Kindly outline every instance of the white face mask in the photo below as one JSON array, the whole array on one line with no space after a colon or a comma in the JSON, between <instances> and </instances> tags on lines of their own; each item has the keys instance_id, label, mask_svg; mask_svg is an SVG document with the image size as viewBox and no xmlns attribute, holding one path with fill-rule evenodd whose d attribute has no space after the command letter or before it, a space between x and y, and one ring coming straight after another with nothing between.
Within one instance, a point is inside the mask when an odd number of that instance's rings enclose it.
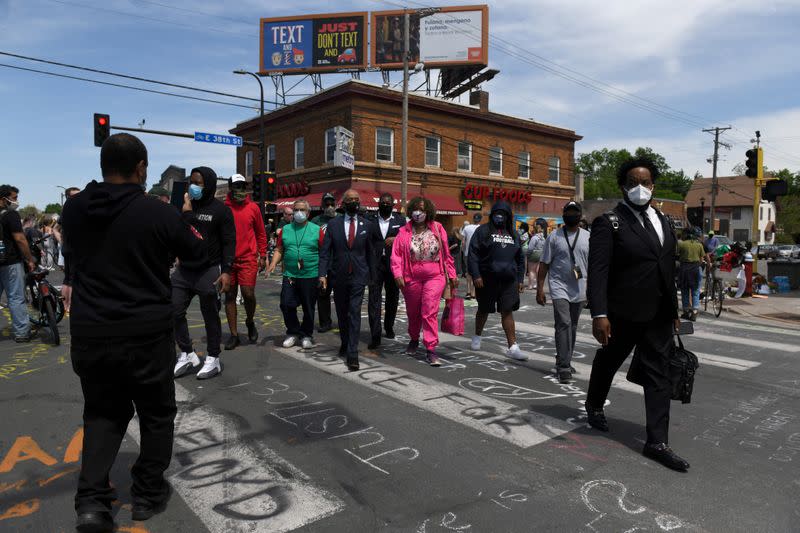
<instances>
[{"instance_id":1,"label":"white face mask","mask_svg":"<svg viewBox=\"0 0 800 533\"><path fill-rule=\"evenodd\" d=\"M626 190L627 197L630 202L635 205L639 206L643 206L647 204L652 199L652 193L649 188L639 185L632 188Z\"/></svg>"},{"instance_id":2,"label":"white face mask","mask_svg":"<svg viewBox=\"0 0 800 533\"><path fill-rule=\"evenodd\" d=\"M15 211L19 208L19 203L11 200L7 198L6 201L7 201L7 205L6 209L10 211Z\"/></svg>"}]
</instances>

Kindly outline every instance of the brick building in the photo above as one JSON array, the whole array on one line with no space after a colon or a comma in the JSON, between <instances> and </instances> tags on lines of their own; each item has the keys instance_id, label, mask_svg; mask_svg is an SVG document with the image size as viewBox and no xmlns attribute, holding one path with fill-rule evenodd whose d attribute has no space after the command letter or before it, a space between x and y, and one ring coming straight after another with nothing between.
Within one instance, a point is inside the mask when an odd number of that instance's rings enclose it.
<instances>
[{"instance_id":1,"label":"brick building","mask_svg":"<svg viewBox=\"0 0 800 533\"><path fill-rule=\"evenodd\" d=\"M479 106L470 106L425 96L411 95L409 99L408 198L422 194L437 205L440 221L448 227L459 224L476 212L487 214L496 196L508 199L513 205L516 214L529 218L560 215L562 205L575 196L573 167L575 142L582 138L573 131L488 111L488 93L476 93ZM399 91L356 80L350 80L266 114L264 118L267 149L267 171L276 171L279 195L278 206L290 205L296 197L304 197L317 209L323 194L330 191L338 197L349 188L360 190L364 207L375 209L381 192L391 192L399 201L401 175L402 95ZM354 133L354 170L334 165L334 129L339 125ZM237 148L237 171L250 178L258 170L259 156L256 147ZM257 117L236 125L230 132L253 141L258 141L259 126Z\"/></svg>"}]
</instances>

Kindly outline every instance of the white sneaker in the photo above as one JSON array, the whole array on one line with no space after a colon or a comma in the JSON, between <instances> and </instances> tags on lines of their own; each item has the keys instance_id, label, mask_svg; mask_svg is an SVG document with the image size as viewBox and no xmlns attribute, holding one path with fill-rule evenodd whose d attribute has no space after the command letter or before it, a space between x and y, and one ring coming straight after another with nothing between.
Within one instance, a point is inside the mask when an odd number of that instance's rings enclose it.
<instances>
[{"instance_id":1,"label":"white sneaker","mask_svg":"<svg viewBox=\"0 0 800 533\"><path fill-rule=\"evenodd\" d=\"M528 359L528 357L522 353L518 344L514 343L511 347L508 348L506 355L508 357L519 361L523 361Z\"/></svg>"},{"instance_id":2,"label":"white sneaker","mask_svg":"<svg viewBox=\"0 0 800 533\"><path fill-rule=\"evenodd\" d=\"M296 345L298 341L298 338L294 336L287 336L282 345L285 348L290 348Z\"/></svg>"},{"instance_id":3,"label":"white sneaker","mask_svg":"<svg viewBox=\"0 0 800 533\"><path fill-rule=\"evenodd\" d=\"M222 370L220 361L218 357L206 356L204 364L202 368L197 375L197 379L208 379L216 376L220 374Z\"/></svg>"},{"instance_id":4,"label":"white sneaker","mask_svg":"<svg viewBox=\"0 0 800 533\"><path fill-rule=\"evenodd\" d=\"M301 345L303 349L311 349L314 345L313 340L309 337L304 337L303 339L302 337Z\"/></svg>"},{"instance_id":5,"label":"white sneaker","mask_svg":"<svg viewBox=\"0 0 800 533\"><path fill-rule=\"evenodd\" d=\"M471 348L473 351L477 351L481 349L481 343L482 337L475 334L472 338L471 344Z\"/></svg>"},{"instance_id":6,"label":"white sneaker","mask_svg":"<svg viewBox=\"0 0 800 533\"><path fill-rule=\"evenodd\" d=\"M179 377L185 374L191 368L199 366L201 362L199 358L195 352L187 353L182 351L174 367L174 377Z\"/></svg>"}]
</instances>

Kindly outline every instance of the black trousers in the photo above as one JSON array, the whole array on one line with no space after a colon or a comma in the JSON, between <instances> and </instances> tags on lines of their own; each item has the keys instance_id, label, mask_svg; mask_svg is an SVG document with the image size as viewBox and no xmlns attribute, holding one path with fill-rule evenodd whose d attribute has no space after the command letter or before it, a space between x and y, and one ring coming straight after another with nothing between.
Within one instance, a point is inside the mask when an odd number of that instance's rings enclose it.
<instances>
[{"instance_id":1,"label":"black trousers","mask_svg":"<svg viewBox=\"0 0 800 533\"><path fill-rule=\"evenodd\" d=\"M337 316L340 339L340 353L346 355L348 359L357 359L361 320L361 310L365 288L364 285L356 284L349 280L338 280L333 293Z\"/></svg>"},{"instance_id":2,"label":"black trousers","mask_svg":"<svg viewBox=\"0 0 800 533\"><path fill-rule=\"evenodd\" d=\"M71 353L73 369L80 379L84 397L84 435L81 468L74 508L79 512L111 510L111 502L117 497L109 483L109 473L118 453L121 442L135 410L138 415L140 430L140 454L131 471L133 484L131 491L134 503L160 504L168 494L168 487L163 475L171 460L176 406L173 367L175 358L173 333L171 329L160 334L143 337L88 338L72 337Z\"/></svg>"},{"instance_id":3,"label":"black trousers","mask_svg":"<svg viewBox=\"0 0 800 533\"><path fill-rule=\"evenodd\" d=\"M604 405L615 374L633 349L637 348L637 356L631 371L636 374L636 382L643 384L645 397L647 441L651 443L668 443L668 434L671 388L669 373L669 357L673 342L673 320L661 314L648 323L626 321L609 317L611 324L611 337L608 345L599 349L593 362L587 397L587 402L591 407L600 408Z\"/></svg>"},{"instance_id":4,"label":"black trousers","mask_svg":"<svg viewBox=\"0 0 800 533\"><path fill-rule=\"evenodd\" d=\"M368 305L368 313L370 329L370 333L373 340L380 340L381 336L381 307L382 301L381 294L384 289L386 296L384 316L384 330L393 330L396 317L399 300L399 289L392 275L390 270L382 269L378 276L375 283L370 284L369 288Z\"/></svg>"},{"instance_id":5,"label":"black trousers","mask_svg":"<svg viewBox=\"0 0 800 533\"><path fill-rule=\"evenodd\" d=\"M319 291L319 278L290 278L283 276L280 300L280 305L288 335L313 338L314 318L314 309ZM298 319L297 307L302 307L303 315L302 325Z\"/></svg>"},{"instance_id":6,"label":"black trousers","mask_svg":"<svg viewBox=\"0 0 800 533\"><path fill-rule=\"evenodd\" d=\"M186 317L187 310L194 296L198 297L202 316L204 320L207 342L207 355L214 357L219 357L221 352L221 338L222 334L221 321L219 313L221 306L219 297L214 283L220 274L219 266L210 267L207 271L195 272L186 270L178 267L171 277L172 287L172 300L175 317L175 339L182 352L189 353L193 351L193 345Z\"/></svg>"},{"instance_id":7,"label":"black trousers","mask_svg":"<svg viewBox=\"0 0 800 533\"><path fill-rule=\"evenodd\" d=\"M329 284L325 290L319 290L317 303L319 318L319 328L330 329L332 326L331 296L332 286Z\"/></svg>"}]
</instances>

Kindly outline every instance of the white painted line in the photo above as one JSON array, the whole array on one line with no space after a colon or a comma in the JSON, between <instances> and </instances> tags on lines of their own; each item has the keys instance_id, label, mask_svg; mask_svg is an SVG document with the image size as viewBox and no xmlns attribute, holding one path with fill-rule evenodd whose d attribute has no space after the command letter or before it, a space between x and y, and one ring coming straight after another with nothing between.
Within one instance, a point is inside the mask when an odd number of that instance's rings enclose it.
<instances>
[{"instance_id":1,"label":"white painted line","mask_svg":"<svg viewBox=\"0 0 800 533\"><path fill-rule=\"evenodd\" d=\"M697 356L699 361L703 364L740 371L744 371L761 365L760 362L712 354L694 352L689 345L687 348ZM554 332L552 327L529 324L517 323L515 328L519 331L549 336L553 336ZM590 335L579 333L576 336L577 341L594 346L599 346L596 340ZM728 336L720 336L720 338L724 338L726 342L737 343L739 338L733 339ZM759 343L759 341L749 341L753 343ZM704 335L713 335L707 333ZM762 346L767 343L761 343ZM453 337L457 339L460 337Z\"/></svg>"},{"instance_id":2,"label":"white painted line","mask_svg":"<svg viewBox=\"0 0 800 533\"><path fill-rule=\"evenodd\" d=\"M758 348L795 353L800 352L800 347L799 343L789 344L747 338L740 335L735 336L718 334L704 331L696 331L692 336L697 338L753 347Z\"/></svg>"},{"instance_id":3,"label":"white painted line","mask_svg":"<svg viewBox=\"0 0 800 533\"><path fill-rule=\"evenodd\" d=\"M348 373L342 360L334 352L299 351L291 349L276 348L276 351L342 378L465 426L511 443L522 448L528 448L573 430L574 426L556 418L538 413L473 391L443 383L412 372L364 358L360 360L362 371ZM539 399L556 398L566 395L535 391Z\"/></svg>"},{"instance_id":4,"label":"white painted line","mask_svg":"<svg viewBox=\"0 0 800 533\"><path fill-rule=\"evenodd\" d=\"M701 322L695 323L695 332L705 332L707 327L712 326L724 328L731 328L755 331L762 333L773 333L778 335L795 336L800 336L800 328L794 329L781 328L777 327L746 323L726 318L711 318L703 315Z\"/></svg>"},{"instance_id":5,"label":"white painted line","mask_svg":"<svg viewBox=\"0 0 800 533\"><path fill-rule=\"evenodd\" d=\"M175 442L173 458L167 476L173 488L211 532L249 533L288 532L312 523L343 510L344 502L314 485L308 476L261 443L256 450L243 443L243 437L231 419L208 405L186 405L193 400L192 394L176 382L176 397L179 407L175 425ZM138 421L129 425L128 432L136 441L140 442Z\"/></svg>"}]
</instances>

